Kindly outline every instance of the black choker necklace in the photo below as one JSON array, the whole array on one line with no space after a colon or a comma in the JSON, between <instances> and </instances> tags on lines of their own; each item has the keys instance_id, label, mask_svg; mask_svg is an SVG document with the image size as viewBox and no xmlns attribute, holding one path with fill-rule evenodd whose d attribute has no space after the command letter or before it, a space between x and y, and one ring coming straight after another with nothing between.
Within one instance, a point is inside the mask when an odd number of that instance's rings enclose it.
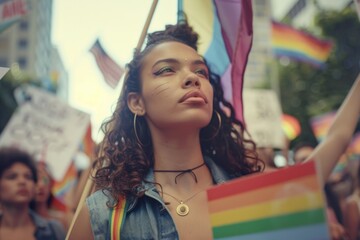
<instances>
[{"instance_id":1,"label":"black choker necklace","mask_svg":"<svg viewBox=\"0 0 360 240\"><path fill-rule=\"evenodd\" d=\"M192 171L195 170L205 165L205 162L200 165L190 169L182 170L154 170L154 172L158 172L167 173L165 172L180 173L176 175L175 180L176 185L177 183L177 177L178 177L186 173L188 173L192 174L194 178L196 183L197 183L197 179L196 174Z\"/></svg>"}]
</instances>

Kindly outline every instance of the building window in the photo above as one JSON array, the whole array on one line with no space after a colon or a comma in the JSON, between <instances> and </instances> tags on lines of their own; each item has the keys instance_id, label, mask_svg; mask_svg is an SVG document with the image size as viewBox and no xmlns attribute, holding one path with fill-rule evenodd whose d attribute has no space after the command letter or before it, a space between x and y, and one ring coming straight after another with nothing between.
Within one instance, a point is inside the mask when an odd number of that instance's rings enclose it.
<instances>
[{"instance_id":1,"label":"building window","mask_svg":"<svg viewBox=\"0 0 360 240\"><path fill-rule=\"evenodd\" d=\"M20 39L18 42L18 47L21 49L26 49L28 47L28 43L27 39Z\"/></svg>"},{"instance_id":2,"label":"building window","mask_svg":"<svg viewBox=\"0 0 360 240\"><path fill-rule=\"evenodd\" d=\"M19 25L19 29L25 31L27 30L29 26L27 25L30 24L26 21L20 21Z\"/></svg>"},{"instance_id":3,"label":"building window","mask_svg":"<svg viewBox=\"0 0 360 240\"><path fill-rule=\"evenodd\" d=\"M3 58L0 58L0 67L8 67L8 63L7 59Z\"/></svg>"},{"instance_id":4,"label":"building window","mask_svg":"<svg viewBox=\"0 0 360 240\"><path fill-rule=\"evenodd\" d=\"M21 57L19 58L18 59L18 63L21 69L25 69L27 66L27 62L26 58Z\"/></svg>"}]
</instances>

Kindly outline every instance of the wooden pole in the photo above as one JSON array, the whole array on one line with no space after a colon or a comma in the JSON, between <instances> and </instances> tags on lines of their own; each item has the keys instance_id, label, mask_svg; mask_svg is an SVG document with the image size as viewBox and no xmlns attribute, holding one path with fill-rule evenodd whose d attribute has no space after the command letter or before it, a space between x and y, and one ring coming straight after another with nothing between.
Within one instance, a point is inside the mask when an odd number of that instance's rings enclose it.
<instances>
[{"instance_id":1,"label":"wooden pole","mask_svg":"<svg viewBox=\"0 0 360 240\"><path fill-rule=\"evenodd\" d=\"M91 180L92 172L93 171L89 171L89 173L88 178L81 196L79 203L77 207L71 223L68 230L66 237L66 240L68 240L72 231L74 227L74 225L84 204L86 199L90 194L92 191L94 187L94 183L92 179ZM158 0L153 0L150 10L145 23L143 29L136 47L135 52L137 53L141 51L141 48L144 42L153 16L158 2ZM127 71L125 74L127 75ZM100 152L102 151L101 149Z\"/></svg>"},{"instance_id":2,"label":"wooden pole","mask_svg":"<svg viewBox=\"0 0 360 240\"><path fill-rule=\"evenodd\" d=\"M150 9L149 13L144 26L138 42L136 49L135 48L136 53L137 53L141 51L141 48L145 40L147 32L155 11L158 1L159 0L153 0L153 2Z\"/></svg>"}]
</instances>

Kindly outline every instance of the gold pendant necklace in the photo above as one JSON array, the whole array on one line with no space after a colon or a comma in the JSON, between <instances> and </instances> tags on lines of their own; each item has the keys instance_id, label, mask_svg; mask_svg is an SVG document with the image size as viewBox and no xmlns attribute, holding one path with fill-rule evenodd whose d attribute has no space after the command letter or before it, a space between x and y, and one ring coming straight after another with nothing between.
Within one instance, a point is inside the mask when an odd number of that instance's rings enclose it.
<instances>
[{"instance_id":1,"label":"gold pendant necklace","mask_svg":"<svg viewBox=\"0 0 360 240\"><path fill-rule=\"evenodd\" d=\"M177 207L176 208L176 213L180 216L184 216L188 215L190 211L189 206L185 203L191 200L193 198L200 193L204 191L205 190L202 190L194 194L188 198L184 200L180 200L173 196L165 192L163 192L161 193L167 195L171 197L179 203Z\"/></svg>"}]
</instances>

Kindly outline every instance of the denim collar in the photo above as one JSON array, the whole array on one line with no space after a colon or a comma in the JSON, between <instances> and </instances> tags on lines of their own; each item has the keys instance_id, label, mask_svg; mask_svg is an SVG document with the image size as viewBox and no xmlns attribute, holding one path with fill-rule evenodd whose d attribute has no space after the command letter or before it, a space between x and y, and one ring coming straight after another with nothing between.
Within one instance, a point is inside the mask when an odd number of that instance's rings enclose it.
<instances>
[{"instance_id":1,"label":"denim collar","mask_svg":"<svg viewBox=\"0 0 360 240\"><path fill-rule=\"evenodd\" d=\"M137 190L141 191L145 190L145 196L155 199L165 206L165 204L163 201L156 188L156 184L154 184L155 179L153 169L151 168L148 172L143 182L142 186ZM213 182L217 185L222 184L226 182L230 179L229 175L210 158L211 157L204 156L204 160L211 173L213 180ZM130 198L132 199L128 199L129 203L127 211L128 212L135 208L138 201L138 198Z\"/></svg>"}]
</instances>

